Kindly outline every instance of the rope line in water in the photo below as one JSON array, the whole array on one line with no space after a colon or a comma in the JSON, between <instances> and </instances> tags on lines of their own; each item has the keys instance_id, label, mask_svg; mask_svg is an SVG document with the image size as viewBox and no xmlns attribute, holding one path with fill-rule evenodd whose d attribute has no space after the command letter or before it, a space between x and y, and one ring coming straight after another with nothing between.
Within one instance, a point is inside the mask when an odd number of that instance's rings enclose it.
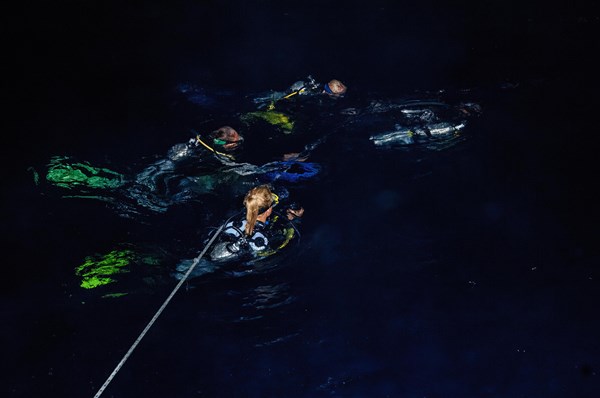
<instances>
[{"instance_id":1,"label":"rope line in water","mask_svg":"<svg viewBox=\"0 0 600 398\"><path fill-rule=\"evenodd\" d=\"M192 264L167 298L141 333L116 367L102 386L94 396L94 398L100 397L103 392L129 357L148 331L152 326L163 311L176 293L191 273L195 267L211 245L221 232L225 226L235 215L234 215L219 227L217 231L205 246L203 250L194 260Z\"/></svg>"}]
</instances>

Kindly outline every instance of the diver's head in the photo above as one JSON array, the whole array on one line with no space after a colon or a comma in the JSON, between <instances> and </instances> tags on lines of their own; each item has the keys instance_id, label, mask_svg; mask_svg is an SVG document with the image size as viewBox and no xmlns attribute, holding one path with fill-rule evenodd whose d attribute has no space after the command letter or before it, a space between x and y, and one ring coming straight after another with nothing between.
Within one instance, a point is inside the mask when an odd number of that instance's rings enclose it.
<instances>
[{"instance_id":1,"label":"diver's head","mask_svg":"<svg viewBox=\"0 0 600 398\"><path fill-rule=\"evenodd\" d=\"M245 228L245 232L248 236L252 235L256 221L265 222L272 212L272 208L276 203L275 199L278 198L273 194L270 186L265 184L252 188L245 196L243 203L246 209L246 219L247 223Z\"/></svg>"},{"instance_id":2,"label":"diver's head","mask_svg":"<svg viewBox=\"0 0 600 398\"><path fill-rule=\"evenodd\" d=\"M253 188L246 194L243 202L244 206L248 209L252 209L258 215L262 214L271 208L275 203L275 197L269 185L265 184L264 185L260 185Z\"/></svg>"},{"instance_id":3,"label":"diver's head","mask_svg":"<svg viewBox=\"0 0 600 398\"><path fill-rule=\"evenodd\" d=\"M338 97L342 96L346 93L347 89L347 87L340 81L336 79L334 79L325 84L324 86L323 93L333 97Z\"/></svg>"},{"instance_id":4,"label":"diver's head","mask_svg":"<svg viewBox=\"0 0 600 398\"><path fill-rule=\"evenodd\" d=\"M212 145L218 150L227 151L233 151L239 148L243 142L243 138L236 130L229 126L223 126L218 129L210 133L210 137L212 141Z\"/></svg>"}]
</instances>

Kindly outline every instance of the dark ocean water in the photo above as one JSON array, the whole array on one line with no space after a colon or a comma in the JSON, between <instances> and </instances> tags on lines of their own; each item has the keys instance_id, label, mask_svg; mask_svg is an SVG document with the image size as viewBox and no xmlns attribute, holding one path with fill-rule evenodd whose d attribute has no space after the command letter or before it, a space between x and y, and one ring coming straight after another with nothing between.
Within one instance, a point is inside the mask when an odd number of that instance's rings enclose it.
<instances>
[{"instance_id":1,"label":"dark ocean water","mask_svg":"<svg viewBox=\"0 0 600 398\"><path fill-rule=\"evenodd\" d=\"M437 2L179 2L167 5L155 3L116 5L70 2L23 7L8 24L16 47L10 92L15 106L7 109L14 125L4 146L8 172L2 197L5 256L2 295L3 397L93 397L178 282L169 274L180 261L194 258L202 248L202 238L240 206L240 195L212 196L155 214L123 214L103 200L63 198L64 191L44 181L44 170L52 156L70 156L129 175L164 154L173 144L189 140L191 130L219 124L240 125L239 116L255 93L282 89L310 74L322 82L335 77L348 84L347 106L360 106L369 101L438 96L450 102L471 101L481 104L482 114L469 120L463 140L445 149L374 147L368 137L383 127L366 116L337 130L311 160L324 167L318 178L286 187L305 208L299 245L264 269L241 276L211 272L186 282L103 393L107 397L595 397L600 395L600 305L596 155L597 109L597 36L600 20L596 7L583 3L528 5L497 1L444 4ZM82 289L74 269L90 255L128 248L160 258L158 265L132 268L109 289ZM195 103L179 91L183 83L198 88L205 97ZM128 292L124 297L102 298L113 292Z\"/></svg>"}]
</instances>

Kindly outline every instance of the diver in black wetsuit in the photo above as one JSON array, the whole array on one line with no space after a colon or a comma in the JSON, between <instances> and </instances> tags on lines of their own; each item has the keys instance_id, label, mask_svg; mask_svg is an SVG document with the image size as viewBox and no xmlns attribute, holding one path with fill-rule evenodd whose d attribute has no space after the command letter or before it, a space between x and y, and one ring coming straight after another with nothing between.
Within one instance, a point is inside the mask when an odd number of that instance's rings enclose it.
<instances>
[{"instance_id":1,"label":"diver in black wetsuit","mask_svg":"<svg viewBox=\"0 0 600 398\"><path fill-rule=\"evenodd\" d=\"M182 179L188 176L209 175L224 168L230 167L234 162L234 154L241 146L244 139L236 130L229 126L223 126L209 133L205 138L198 135L187 142L174 145L167 153L166 158L157 161L146 168L136 176L135 181L138 185L146 187L152 193L160 196L171 197L177 193L178 187Z\"/></svg>"},{"instance_id":2,"label":"diver in black wetsuit","mask_svg":"<svg viewBox=\"0 0 600 398\"><path fill-rule=\"evenodd\" d=\"M312 76L308 76L306 79L297 81L291 85L288 89L282 92L272 91L265 95L254 98L253 102L258 105L259 109L273 110L278 105L297 96L311 96L324 95L331 98L338 98L344 96L347 91L347 87L339 80L333 79L324 84L317 83Z\"/></svg>"},{"instance_id":3,"label":"diver in black wetsuit","mask_svg":"<svg viewBox=\"0 0 600 398\"><path fill-rule=\"evenodd\" d=\"M364 117L372 125L376 124L376 119L384 115L388 127L384 127L386 131L371 135L369 139L377 146L403 145L429 141L433 139L446 139L454 137L465 128L468 119L481 114L481 108L478 104L470 102L462 102L454 106L440 101L422 100L414 100L397 103L372 102L364 113ZM394 123L393 127L388 125Z\"/></svg>"},{"instance_id":4,"label":"diver in black wetsuit","mask_svg":"<svg viewBox=\"0 0 600 398\"><path fill-rule=\"evenodd\" d=\"M126 176L108 169L95 167L85 162L73 162L69 157L55 157L49 165L46 179L51 183L62 188L77 190L87 197L100 199L112 203L125 212L135 211L136 204L162 213L170 205L186 199L181 194L180 183L189 176L198 177L206 181L195 185L206 185L204 192L210 191L215 179L211 177L217 172L241 166L234 159L234 154L241 146L243 138L236 130L228 126L223 126L202 137L198 135L188 142L174 145L168 152L167 156L147 166L140 172L132 176ZM92 197L91 190L98 190ZM131 199L134 204L132 208Z\"/></svg>"},{"instance_id":5,"label":"diver in black wetsuit","mask_svg":"<svg viewBox=\"0 0 600 398\"><path fill-rule=\"evenodd\" d=\"M214 237L215 241L208 249L208 255L204 258L194 260L188 259L180 261L173 275L176 279L181 279L195 261L199 263L190 276L198 276L213 272L222 268L224 264L238 265L249 266L256 260L261 260L279 252L300 237L296 224L299 218L303 216L305 210L300 206L293 203L286 206L283 203L289 194L285 189L275 189L270 185L266 184L253 187L247 192L244 198L245 216L238 213L227 221L222 227L222 232ZM205 239L205 244L214 239L209 236ZM280 212L273 209L274 207L286 209Z\"/></svg>"},{"instance_id":6,"label":"diver in black wetsuit","mask_svg":"<svg viewBox=\"0 0 600 398\"><path fill-rule=\"evenodd\" d=\"M251 144L261 148L267 145L278 154L283 154L283 161L306 161L308 157L333 131L340 128L346 116L336 117L342 114L341 107L345 101L341 102L335 100L345 96L347 88L340 80L333 79L324 84L318 83L309 75L308 78L296 82L283 92L272 91L265 95L259 96L253 99L259 110L245 113L241 115L241 120L261 132L260 136L254 138ZM273 159L261 159L260 163L271 161Z\"/></svg>"},{"instance_id":7,"label":"diver in black wetsuit","mask_svg":"<svg viewBox=\"0 0 600 398\"><path fill-rule=\"evenodd\" d=\"M303 216L304 208L294 204L287 207L284 215L274 214L273 209L279 202L279 196L273 192L272 186L267 185L260 185L251 189L246 195L243 202L246 210L245 217L227 223L224 227L221 241L214 246L210 254L211 261L227 261L240 258L246 255L263 257L273 254L284 247L293 239L297 232L292 221Z\"/></svg>"}]
</instances>

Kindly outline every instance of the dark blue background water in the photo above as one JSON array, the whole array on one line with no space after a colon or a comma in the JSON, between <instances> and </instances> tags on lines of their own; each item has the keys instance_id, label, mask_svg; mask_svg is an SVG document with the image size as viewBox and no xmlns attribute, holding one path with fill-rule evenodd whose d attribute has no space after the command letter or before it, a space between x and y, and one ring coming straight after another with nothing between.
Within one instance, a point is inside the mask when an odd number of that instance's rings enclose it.
<instances>
[{"instance_id":1,"label":"dark blue background water","mask_svg":"<svg viewBox=\"0 0 600 398\"><path fill-rule=\"evenodd\" d=\"M447 4L440 2L206 2L176 1L168 5L150 2L109 5L77 2L42 3L22 7L7 17L11 44L7 116L12 125L4 133L3 236L5 255L2 294L3 396L93 396L176 284L166 277L152 286L130 277L128 296L110 300L80 288L74 269L87 256L126 243L166 248L175 255L164 267L199 253L201 232L226 217L213 203L214 214L190 206L142 221L120 217L102 202L63 199L46 185L35 186L31 166L40 173L52 155L69 155L124 171L189 138L189 130L210 119L220 124L234 124L243 95L284 87L310 73L322 82L336 76L350 87L348 98L393 98L436 89L464 95L483 105L483 114L469 124L469 140L442 152L377 150L367 143L370 130L340 137L323 158L327 171L320 179L292 188L307 210L302 226L301 249L269 271L238 278L209 277L196 279L179 292L102 396L237 397L596 397L600 392L600 338L596 172L597 66L599 13L586 3L536 4L494 1ZM196 107L177 96L177 85L187 82L219 92L214 109Z\"/></svg>"}]
</instances>

